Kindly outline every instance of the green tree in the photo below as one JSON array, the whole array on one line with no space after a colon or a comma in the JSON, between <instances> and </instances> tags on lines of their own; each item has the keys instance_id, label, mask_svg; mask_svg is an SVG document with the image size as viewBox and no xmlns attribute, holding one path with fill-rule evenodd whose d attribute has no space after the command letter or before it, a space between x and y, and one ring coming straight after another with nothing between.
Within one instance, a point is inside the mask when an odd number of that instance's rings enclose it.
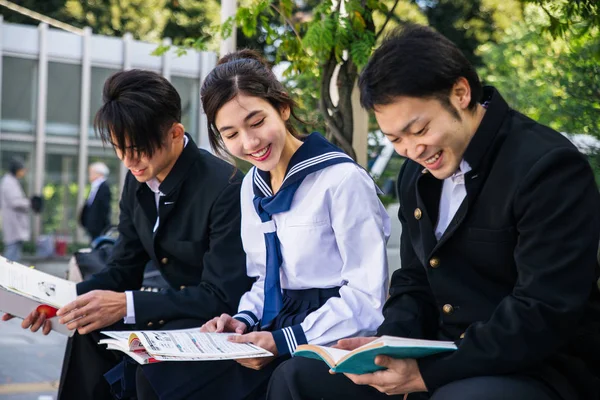
<instances>
[{"instance_id":1,"label":"green tree","mask_svg":"<svg viewBox=\"0 0 600 400\"><path fill-rule=\"evenodd\" d=\"M428 19L430 25L457 45L474 65L482 65L480 57L475 53L476 48L482 43L491 40L492 34L494 30L494 22L491 9L482 7L482 0L464 1L442 0L426 2L423 8L424 12ZM421 2L415 0L416 4Z\"/></svg>"},{"instance_id":2,"label":"green tree","mask_svg":"<svg viewBox=\"0 0 600 400\"><path fill-rule=\"evenodd\" d=\"M531 4L525 7L523 20L506 31L503 40L497 44L480 45L479 52L486 66L480 70L480 74L485 83L491 84L499 88L508 101L510 105L542 123L560 131L572 133L587 133L600 136L600 50L600 28L595 27L578 36L572 33L566 33L564 37L553 38L550 33L540 34L540 27L546 26L549 17L539 6Z\"/></svg>"},{"instance_id":3,"label":"green tree","mask_svg":"<svg viewBox=\"0 0 600 400\"><path fill-rule=\"evenodd\" d=\"M192 38L197 38L203 43L209 43L216 40L214 36L216 29L212 26L220 20L219 2L216 0L167 0L165 6L167 13L167 20L161 35L172 39L174 44L179 45L185 45L189 43L185 39Z\"/></svg>"},{"instance_id":4,"label":"green tree","mask_svg":"<svg viewBox=\"0 0 600 400\"><path fill-rule=\"evenodd\" d=\"M202 43L210 41L212 36L210 27L216 24L219 20L218 0L88 0L84 1L76 0L21 0L14 3L65 23L81 28L87 26L91 27L94 33L112 36L122 36L129 31L136 39L157 42L164 37L171 37L176 44L184 44L184 39L192 37L201 38ZM2 11L5 21L9 22L31 24L38 25L39 21L5 8Z\"/></svg>"},{"instance_id":5,"label":"green tree","mask_svg":"<svg viewBox=\"0 0 600 400\"><path fill-rule=\"evenodd\" d=\"M526 4L536 4L548 17L545 23L541 26L541 30L548 31L554 37L560 37L564 38L573 34L577 35L582 35L588 33L591 29L600 27L600 2L597 0L521 0Z\"/></svg>"},{"instance_id":6,"label":"green tree","mask_svg":"<svg viewBox=\"0 0 600 400\"><path fill-rule=\"evenodd\" d=\"M13 3L52 18L65 22L64 19L68 17L65 8L66 0L47 0L43 1L35 0L13 0ZM14 23L27 24L38 24L38 21L8 8L2 7L1 12L5 21Z\"/></svg>"},{"instance_id":7,"label":"green tree","mask_svg":"<svg viewBox=\"0 0 600 400\"><path fill-rule=\"evenodd\" d=\"M353 121L351 94L356 82L359 70L367 61L379 37L390 26L406 20L403 15L395 13L400 3L405 8L411 8L423 19L416 6L407 1L350 0L342 1L303 2L304 8L299 8L294 0L260 0L239 6L235 19L224 25L223 31L226 36L234 21L243 34L250 37L258 35L264 38L265 46L270 47L272 60L277 64L283 61L288 63L284 75L295 92L300 92L299 102L303 105L318 105L318 117L309 120L324 120L326 136L351 156L356 156L352 147ZM336 86L339 99L336 104L332 98L330 88ZM320 83L315 91L315 82Z\"/></svg>"}]
</instances>

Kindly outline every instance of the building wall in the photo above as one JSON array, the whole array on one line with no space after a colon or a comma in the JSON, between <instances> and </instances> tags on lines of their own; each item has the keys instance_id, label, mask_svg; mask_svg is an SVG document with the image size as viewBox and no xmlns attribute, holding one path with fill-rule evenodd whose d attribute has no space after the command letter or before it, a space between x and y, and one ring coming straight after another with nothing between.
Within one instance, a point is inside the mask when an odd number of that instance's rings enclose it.
<instances>
[{"instance_id":1,"label":"building wall","mask_svg":"<svg viewBox=\"0 0 600 400\"><path fill-rule=\"evenodd\" d=\"M91 29L84 29L81 35L55 30L42 23L37 27L2 22L0 15L0 174L4 174L12 156L19 156L25 159L28 169L23 185L27 195L41 194L45 200L45 208L41 215L32 217L34 238L44 234L65 236L69 240L86 241L82 231L76 225L78 213L89 191L87 179L87 167L91 162L104 161L111 170L109 178L114 198L113 219L116 224L118 216L118 199L126 171L110 146L105 147L95 135L92 125L94 116L102 103L102 88L105 81L111 74L124 69L139 68L159 72L171 81L181 96L183 115L181 121L200 147L209 148L205 117L202 112L199 91L203 79L216 63L215 53L190 51L179 57L172 50L160 56L151 55L158 45L133 40L130 34L117 38L91 34Z\"/></svg>"}]
</instances>

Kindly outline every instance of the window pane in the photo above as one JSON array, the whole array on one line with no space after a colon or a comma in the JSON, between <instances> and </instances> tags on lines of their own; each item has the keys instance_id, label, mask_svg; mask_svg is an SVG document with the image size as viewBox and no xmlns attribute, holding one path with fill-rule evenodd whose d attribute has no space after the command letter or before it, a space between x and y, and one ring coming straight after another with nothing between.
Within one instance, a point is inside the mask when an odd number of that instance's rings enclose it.
<instances>
[{"instance_id":1,"label":"window pane","mask_svg":"<svg viewBox=\"0 0 600 400\"><path fill-rule=\"evenodd\" d=\"M79 132L80 118L81 72L81 66L54 62L48 62L48 85L47 114L46 133L52 135L78 136Z\"/></svg>"},{"instance_id":2,"label":"window pane","mask_svg":"<svg viewBox=\"0 0 600 400\"><path fill-rule=\"evenodd\" d=\"M2 68L2 92L1 129L3 132L20 133L33 133L35 129L38 71L37 60L22 59L8 56L4 56Z\"/></svg>"},{"instance_id":3,"label":"window pane","mask_svg":"<svg viewBox=\"0 0 600 400\"><path fill-rule=\"evenodd\" d=\"M76 206L78 189L77 184L77 167L78 155L46 154L46 161L45 180L43 190L44 204L44 208L42 212L42 229L44 234L51 234L69 237L74 237L78 218Z\"/></svg>"},{"instance_id":4,"label":"window pane","mask_svg":"<svg viewBox=\"0 0 600 400\"><path fill-rule=\"evenodd\" d=\"M181 98L182 108L182 123L189 134L197 141L198 133L197 125L199 104L199 83L198 79L171 76L171 82L178 92Z\"/></svg>"},{"instance_id":5,"label":"window pane","mask_svg":"<svg viewBox=\"0 0 600 400\"><path fill-rule=\"evenodd\" d=\"M102 96L103 87L106 80L113 74L119 71L118 69L114 69L98 67L92 67L91 76L91 92L90 105L89 136L94 138L95 134L93 127L93 123L96 112L99 110L103 103Z\"/></svg>"}]
</instances>

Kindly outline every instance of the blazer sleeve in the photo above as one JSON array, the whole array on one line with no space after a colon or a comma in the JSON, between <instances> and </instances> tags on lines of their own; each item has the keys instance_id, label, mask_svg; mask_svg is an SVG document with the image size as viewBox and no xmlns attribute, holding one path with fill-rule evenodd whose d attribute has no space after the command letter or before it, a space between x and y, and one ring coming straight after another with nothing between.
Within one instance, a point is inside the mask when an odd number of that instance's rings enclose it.
<instances>
[{"instance_id":1,"label":"blazer sleeve","mask_svg":"<svg viewBox=\"0 0 600 400\"><path fill-rule=\"evenodd\" d=\"M119 237L115 243L106 268L94 276L89 280L81 282L77 285L77 291L79 295L97 289L121 292L128 290L136 290L141 287L146 263L149 261L149 257L143 246L133 223L132 212L128 199L135 199L135 193L129 193L132 190L128 182L132 177L129 173L124 186L123 194L120 203L119 226L118 224Z\"/></svg>"},{"instance_id":2,"label":"blazer sleeve","mask_svg":"<svg viewBox=\"0 0 600 400\"><path fill-rule=\"evenodd\" d=\"M169 321L175 319L190 318L202 320L207 320L224 313L235 314L241 295L250 288L251 281L246 274L245 259L245 254L242 248L240 233L240 184L237 179L225 187L212 205L209 221L209 249L202 258L203 268L201 282L198 286L186 288L178 291L169 289L159 293L137 291L133 293L136 319L136 325L146 326L147 322L159 320Z\"/></svg>"},{"instance_id":3,"label":"blazer sleeve","mask_svg":"<svg viewBox=\"0 0 600 400\"><path fill-rule=\"evenodd\" d=\"M518 276L513 292L503 299L488 320L475 323L468 327L457 351L447 356L417 360L421 374L428 389L432 391L450 382L474 376L508 374L536 365L551 356L577 331L573 328L582 317L586 303L595 285L596 254L600 229L600 200L591 169L583 155L573 149L563 148L547 153L529 169L517 190L513 203L517 231L519 237L514 253Z\"/></svg>"},{"instance_id":4,"label":"blazer sleeve","mask_svg":"<svg viewBox=\"0 0 600 400\"><path fill-rule=\"evenodd\" d=\"M385 335L418 338L430 338L437 322L438 313L434 299L424 267L414 252L410 239L408 227L406 222L405 211L401 204L398 215L402 228L400 248L401 267L393 273L390 286L389 297L383 308L384 321L377 330L377 336ZM405 174L407 162L400 171L398 182L400 188L403 184L403 179L410 179Z\"/></svg>"}]
</instances>

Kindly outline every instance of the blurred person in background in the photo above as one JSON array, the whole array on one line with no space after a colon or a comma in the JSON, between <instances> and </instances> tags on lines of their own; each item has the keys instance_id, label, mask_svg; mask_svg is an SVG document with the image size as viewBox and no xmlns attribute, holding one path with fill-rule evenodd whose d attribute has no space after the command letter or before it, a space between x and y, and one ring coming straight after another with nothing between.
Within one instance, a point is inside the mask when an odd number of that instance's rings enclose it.
<instances>
[{"instance_id":1,"label":"blurred person in background","mask_svg":"<svg viewBox=\"0 0 600 400\"><path fill-rule=\"evenodd\" d=\"M110 225L111 215L111 194L109 185L106 181L109 174L109 169L103 162L97 162L91 164L88 169L88 175L91 186L89 195L81 211L79 220L81 225L89 236L92 241L102 234Z\"/></svg>"},{"instance_id":2,"label":"blurred person in background","mask_svg":"<svg viewBox=\"0 0 600 400\"><path fill-rule=\"evenodd\" d=\"M20 261L22 252L23 242L30 239L30 229L29 212L31 208L31 203L29 198L25 194L19 181L24 177L27 171L24 161L16 157L9 162L9 172L5 174L0 183L0 213L2 217L3 239L5 248L4 251L4 257L13 261Z\"/></svg>"}]
</instances>

